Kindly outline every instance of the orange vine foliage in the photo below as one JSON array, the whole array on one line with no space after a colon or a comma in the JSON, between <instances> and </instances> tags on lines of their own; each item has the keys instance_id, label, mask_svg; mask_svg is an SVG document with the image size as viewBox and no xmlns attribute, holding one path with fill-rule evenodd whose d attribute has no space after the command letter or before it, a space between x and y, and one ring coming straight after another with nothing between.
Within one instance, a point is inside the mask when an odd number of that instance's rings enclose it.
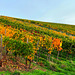
<instances>
[{"instance_id":1,"label":"orange vine foliage","mask_svg":"<svg viewBox=\"0 0 75 75\"><path fill-rule=\"evenodd\" d=\"M61 45L62 47L62 41L61 40L57 38L56 40L55 37L52 43L52 45L53 45L56 50L57 48L57 51L61 51L62 49Z\"/></svg>"}]
</instances>

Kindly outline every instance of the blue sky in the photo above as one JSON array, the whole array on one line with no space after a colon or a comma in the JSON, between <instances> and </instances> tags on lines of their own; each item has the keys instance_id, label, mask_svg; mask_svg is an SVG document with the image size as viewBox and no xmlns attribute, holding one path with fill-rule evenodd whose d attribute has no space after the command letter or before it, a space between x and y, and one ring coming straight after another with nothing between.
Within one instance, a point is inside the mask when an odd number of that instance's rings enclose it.
<instances>
[{"instance_id":1,"label":"blue sky","mask_svg":"<svg viewBox=\"0 0 75 75\"><path fill-rule=\"evenodd\" d=\"M33 20L43 21L50 22L61 23L70 24L74 24L75 26L75 0L0 0L0 15L3 15L13 17L28 19Z\"/></svg>"}]
</instances>

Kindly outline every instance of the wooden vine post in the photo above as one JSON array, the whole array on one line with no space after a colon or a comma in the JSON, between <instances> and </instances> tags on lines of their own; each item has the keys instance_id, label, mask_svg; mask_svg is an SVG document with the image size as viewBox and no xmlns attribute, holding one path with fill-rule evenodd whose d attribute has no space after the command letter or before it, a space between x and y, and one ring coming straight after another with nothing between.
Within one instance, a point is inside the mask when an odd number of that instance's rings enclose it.
<instances>
[{"instance_id":1,"label":"wooden vine post","mask_svg":"<svg viewBox=\"0 0 75 75\"><path fill-rule=\"evenodd\" d=\"M48 59L49 55L48 57L49 54L47 52L47 61ZM46 47L45 49L47 50Z\"/></svg>"},{"instance_id":2,"label":"wooden vine post","mask_svg":"<svg viewBox=\"0 0 75 75\"><path fill-rule=\"evenodd\" d=\"M52 52L48 53L47 58L48 61L50 61L51 53ZM51 43L50 48L51 48L52 42L52 41L48 43ZM53 38L52 39L53 41ZM50 50L51 50L52 49L50 49Z\"/></svg>"},{"instance_id":3,"label":"wooden vine post","mask_svg":"<svg viewBox=\"0 0 75 75\"><path fill-rule=\"evenodd\" d=\"M70 47L70 50L72 50L73 40L73 35L72 38L72 43ZM73 54L72 55L73 57Z\"/></svg>"},{"instance_id":4,"label":"wooden vine post","mask_svg":"<svg viewBox=\"0 0 75 75\"><path fill-rule=\"evenodd\" d=\"M29 64L29 69L31 65L31 60L28 61L30 61Z\"/></svg>"},{"instance_id":5,"label":"wooden vine post","mask_svg":"<svg viewBox=\"0 0 75 75\"><path fill-rule=\"evenodd\" d=\"M29 69L31 65L31 60L27 58L26 61L26 67L27 65L27 60L29 60ZM27 44L28 42L28 37L27 39Z\"/></svg>"},{"instance_id":6,"label":"wooden vine post","mask_svg":"<svg viewBox=\"0 0 75 75\"><path fill-rule=\"evenodd\" d=\"M59 51L58 50L57 59L58 60L59 55Z\"/></svg>"},{"instance_id":7,"label":"wooden vine post","mask_svg":"<svg viewBox=\"0 0 75 75\"><path fill-rule=\"evenodd\" d=\"M27 56L26 58L26 70L27 68ZM28 37L27 39L27 44L28 42Z\"/></svg>"},{"instance_id":8,"label":"wooden vine post","mask_svg":"<svg viewBox=\"0 0 75 75\"><path fill-rule=\"evenodd\" d=\"M0 41L1 39L0 44L0 67L2 67L2 36L1 34L1 38Z\"/></svg>"},{"instance_id":9,"label":"wooden vine post","mask_svg":"<svg viewBox=\"0 0 75 75\"><path fill-rule=\"evenodd\" d=\"M51 53L49 55L49 60L50 62ZM52 41L50 46L51 48L52 43Z\"/></svg>"},{"instance_id":10,"label":"wooden vine post","mask_svg":"<svg viewBox=\"0 0 75 75\"><path fill-rule=\"evenodd\" d=\"M38 52L37 54L37 64L38 62ZM38 48L39 41L38 39L37 46Z\"/></svg>"},{"instance_id":11,"label":"wooden vine post","mask_svg":"<svg viewBox=\"0 0 75 75\"><path fill-rule=\"evenodd\" d=\"M6 48L6 46L4 46L5 53L5 57L7 55ZM6 28L5 30L5 37L6 35Z\"/></svg>"}]
</instances>

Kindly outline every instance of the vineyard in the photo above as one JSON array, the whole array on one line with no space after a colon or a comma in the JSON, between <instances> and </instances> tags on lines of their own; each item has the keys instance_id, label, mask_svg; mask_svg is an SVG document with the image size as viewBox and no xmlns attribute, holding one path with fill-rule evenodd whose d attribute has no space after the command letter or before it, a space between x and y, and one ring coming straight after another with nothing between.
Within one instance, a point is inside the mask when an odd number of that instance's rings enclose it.
<instances>
[{"instance_id":1,"label":"vineyard","mask_svg":"<svg viewBox=\"0 0 75 75\"><path fill-rule=\"evenodd\" d=\"M52 23L44 22L29 20L22 19L9 17L5 16L0 16L0 67L3 68L6 72L6 69L11 72L14 72L16 70L21 71L19 72L23 71L27 73L27 75L48 75L52 74L61 75L74 75L75 73L75 26L71 25L62 24ZM36 70L39 69L41 70ZM35 70L34 72L32 71ZM10 68L7 68L8 67Z\"/></svg>"}]
</instances>

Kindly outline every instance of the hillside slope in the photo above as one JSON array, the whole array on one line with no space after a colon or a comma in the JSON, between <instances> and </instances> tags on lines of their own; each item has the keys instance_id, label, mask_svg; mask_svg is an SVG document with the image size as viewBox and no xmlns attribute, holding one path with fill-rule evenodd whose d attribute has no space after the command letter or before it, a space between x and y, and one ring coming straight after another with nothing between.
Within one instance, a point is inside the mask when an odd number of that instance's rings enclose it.
<instances>
[{"instance_id":1,"label":"hillside slope","mask_svg":"<svg viewBox=\"0 0 75 75\"><path fill-rule=\"evenodd\" d=\"M16 18L5 16L0 16L0 34L1 34L0 38L2 37L3 40L2 47L7 47L6 48L6 49L4 48L2 54L3 52L2 56L4 57L2 60L4 65L3 66L4 71L5 72L0 72L0 74L6 74L10 75L15 71L16 71L20 72L21 75L54 75L74 75L75 73L75 38L74 34L75 30L75 26L62 24L51 23L36 21L22 19ZM4 53L5 53L4 51L5 49L7 53L5 57ZM6 64L10 64L8 65L6 67ZM1 44L1 40L0 39L0 44ZM0 70L1 71L1 67ZM14 72L16 73L18 72ZM1 45L0 46L1 48Z\"/></svg>"}]
</instances>

